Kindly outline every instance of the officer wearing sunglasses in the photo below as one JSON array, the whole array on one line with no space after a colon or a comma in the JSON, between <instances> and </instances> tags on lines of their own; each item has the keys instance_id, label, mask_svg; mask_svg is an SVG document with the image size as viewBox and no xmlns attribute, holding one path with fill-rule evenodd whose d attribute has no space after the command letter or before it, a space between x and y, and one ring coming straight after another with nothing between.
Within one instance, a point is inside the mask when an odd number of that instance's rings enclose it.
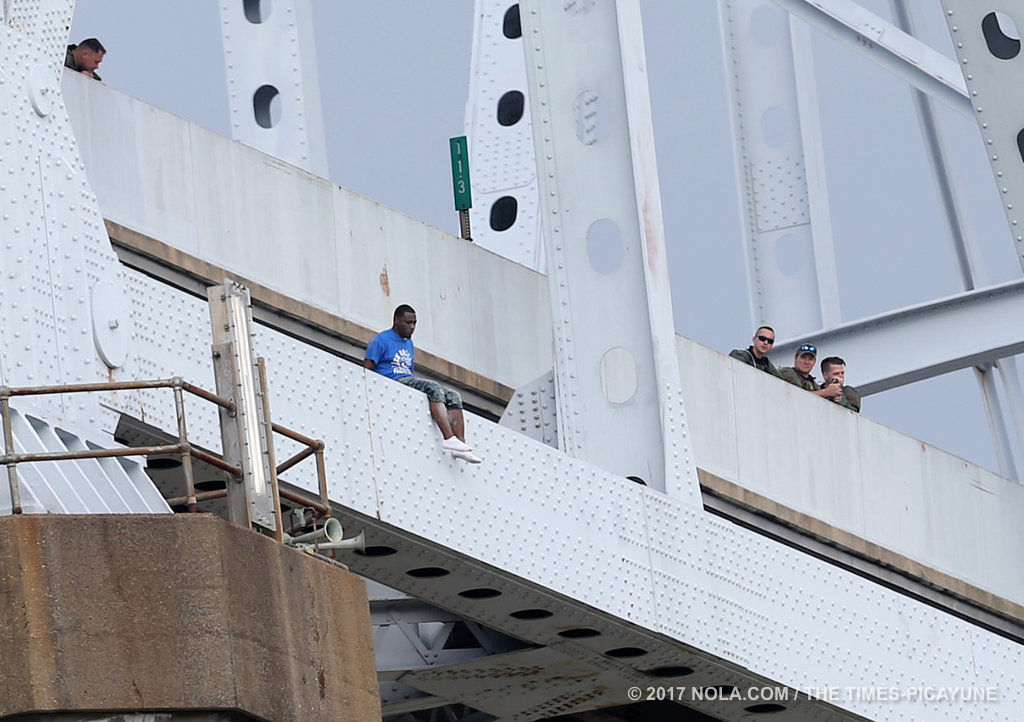
<instances>
[{"instance_id":1,"label":"officer wearing sunglasses","mask_svg":"<svg viewBox=\"0 0 1024 722\"><path fill-rule=\"evenodd\" d=\"M730 352L729 356L781 379L780 372L769 359L768 355L775 341L775 331L769 326L760 326L756 330L752 340L752 344L746 349L735 349Z\"/></svg>"}]
</instances>

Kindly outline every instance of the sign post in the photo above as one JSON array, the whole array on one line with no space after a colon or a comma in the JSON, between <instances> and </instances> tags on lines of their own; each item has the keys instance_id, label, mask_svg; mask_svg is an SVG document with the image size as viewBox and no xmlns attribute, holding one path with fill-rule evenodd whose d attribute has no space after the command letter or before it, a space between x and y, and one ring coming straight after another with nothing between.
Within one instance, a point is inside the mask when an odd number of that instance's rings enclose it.
<instances>
[{"instance_id":1,"label":"sign post","mask_svg":"<svg viewBox=\"0 0 1024 722\"><path fill-rule=\"evenodd\" d=\"M455 207L459 213L461 236L464 240L472 241L470 225L469 210L472 206L470 182L468 146L466 136L450 138L450 146Z\"/></svg>"}]
</instances>

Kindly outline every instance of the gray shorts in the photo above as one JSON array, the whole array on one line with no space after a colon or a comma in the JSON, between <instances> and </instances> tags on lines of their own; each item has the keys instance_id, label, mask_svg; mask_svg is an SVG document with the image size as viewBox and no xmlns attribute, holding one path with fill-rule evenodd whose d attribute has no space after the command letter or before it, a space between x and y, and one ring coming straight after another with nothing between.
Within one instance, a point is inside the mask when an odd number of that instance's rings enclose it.
<instances>
[{"instance_id":1,"label":"gray shorts","mask_svg":"<svg viewBox=\"0 0 1024 722\"><path fill-rule=\"evenodd\" d=\"M427 394L430 402L435 403L443 403L449 409L463 409L462 396L456 391L443 387L435 381L408 376L395 379L400 383L423 392Z\"/></svg>"}]
</instances>

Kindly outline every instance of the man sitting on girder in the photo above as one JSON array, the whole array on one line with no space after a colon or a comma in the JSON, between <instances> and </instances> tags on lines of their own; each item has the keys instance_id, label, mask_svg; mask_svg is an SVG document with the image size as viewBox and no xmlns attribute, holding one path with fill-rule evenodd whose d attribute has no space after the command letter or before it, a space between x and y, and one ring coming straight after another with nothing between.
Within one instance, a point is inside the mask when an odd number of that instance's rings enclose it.
<instances>
[{"instance_id":1,"label":"man sitting on girder","mask_svg":"<svg viewBox=\"0 0 1024 722\"><path fill-rule=\"evenodd\" d=\"M842 394L842 387L831 384L823 387L818 384L811 373L815 363L817 350L815 346L805 343L796 350L794 358L794 366L780 369L781 378L818 396L832 400Z\"/></svg>"},{"instance_id":2,"label":"man sitting on girder","mask_svg":"<svg viewBox=\"0 0 1024 722\"><path fill-rule=\"evenodd\" d=\"M771 326L758 326L752 339L752 344L746 349L735 349L730 352L730 357L780 378L780 372L769 359L768 355L775 340L775 333Z\"/></svg>"},{"instance_id":3,"label":"man sitting on girder","mask_svg":"<svg viewBox=\"0 0 1024 722\"><path fill-rule=\"evenodd\" d=\"M106 51L103 45L95 38L89 38L76 45L72 44L67 46L65 61L65 66L98 81L101 80L100 76L95 72L105 55Z\"/></svg>"},{"instance_id":4,"label":"man sitting on girder","mask_svg":"<svg viewBox=\"0 0 1024 722\"><path fill-rule=\"evenodd\" d=\"M837 386L842 390L839 395L831 397L832 401L859 414L861 406L860 394L856 388L845 384L845 362L841 357L834 356L823 359L820 366L823 377L822 387Z\"/></svg>"},{"instance_id":5,"label":"man sitting on girder","mask_svg":"<svg viewBox=\"0 0 1024 722\"><path fill-rule=\"evenodd\" d=\"M416 313L410 305L402 304L395 309L392 327L374 336L367 347L364 362L364 367L427 394L431 416L443 435L442 448L450 452L454 458L477 465L483 460L471 452L473 448L465 442L465 425L462 400L459 392L443 387L435 381L413 377L415 351L411 338L417 323Z\"/></svg>"}]
</instances>

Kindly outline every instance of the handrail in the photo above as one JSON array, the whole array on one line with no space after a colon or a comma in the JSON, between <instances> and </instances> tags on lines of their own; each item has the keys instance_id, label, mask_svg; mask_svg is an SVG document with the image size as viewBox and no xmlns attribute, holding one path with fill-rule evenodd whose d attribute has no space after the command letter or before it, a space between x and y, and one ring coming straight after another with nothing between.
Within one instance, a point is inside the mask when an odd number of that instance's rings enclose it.
<instances>
[{"instance_id":1,"label":"handrail","mask_svg":"<svg viewBox=\"0 0 1024 722\"><path fill-rule=\"evenodd\" d=\"M88 383L26 387L0 386L0 416L3 428L4 450L0 463L7 467L13 514L23 514L17 465L23 463L162 454L178 454L181 458L185 478L186 496L165 500L171 505L185 503L189 513L198 512L197 502L227 496L226 490L196 493L192 464L194 458L216 467L235 477L243 476L242 468L192 446L188 441L183 391L226 409L232 416L236 411L236 403L177 377L162 379ZM15 453L13 431L10 410L10 401L12 397L127 390L154 389L173 388L178 431L176 444L170 444L56 452ZM306 458L315 455L321 503L277 488L278 497L312 508L323 518L331 515L327 496L326 473L323 457L324 443L276 423L270 423L271 433L278 433L308 447L274 468L275 476L293 467ZM281 535L281 520L279 516L276 520ZM269 403L264 407L269 417Z\"/></svg>"}]
</instances>

